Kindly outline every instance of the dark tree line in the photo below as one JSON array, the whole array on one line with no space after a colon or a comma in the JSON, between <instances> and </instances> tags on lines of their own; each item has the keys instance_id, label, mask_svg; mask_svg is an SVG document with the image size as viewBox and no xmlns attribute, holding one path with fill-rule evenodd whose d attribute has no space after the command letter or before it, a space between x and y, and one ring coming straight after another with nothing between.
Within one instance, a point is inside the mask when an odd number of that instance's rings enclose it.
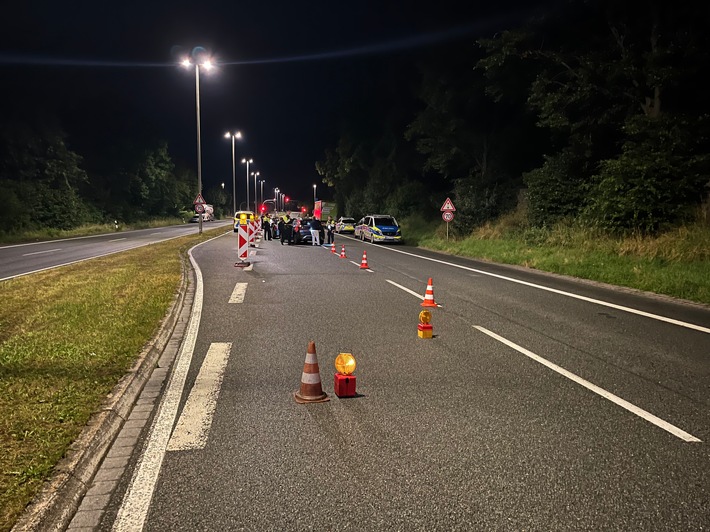
<instances>
[{"instance_id":1,"label":"dark tree line","mask_svg":"<svg viewBox=\"0 0 710 532\"><path fill-rule=\"evenodd\" d=\"M172 161L166 142L114 140L102 150L92 152L90 157L85 158L68 147L67 135L56 121L43 116L29 121L4 121L0 127L0 185L4 208L0 210L0 230L9 234L40 228L71 229L85 224L140 221L154 218L178 216L191 205L194 195L195 171L177 167Z\"/></svg>"},{"instance_id":2,"label":"dark tree line","mask_svg":"<svg viewBox=\"0 0 710 532\"><path fill-rule=\"evenodd\" d=\"M426 212L436 216L445 196L452 196L458 211L453 227L462 234L526 202L530 223L543 227L567 219L615 231L654 232L690 219L707 196L710 179L710 106L705 93L705 70L710 63L707 26L710 21L710 7L705 4L653 1L579 1L563 2L519 28L498 33L494 37L443 49L422 66L415 100L402 97L397 105L366 120L362 115L345 123L341 138L315 167L333 189L340 212L355 216L372 211L387 211L399 216Z\"/></svg>"}]
</instances>

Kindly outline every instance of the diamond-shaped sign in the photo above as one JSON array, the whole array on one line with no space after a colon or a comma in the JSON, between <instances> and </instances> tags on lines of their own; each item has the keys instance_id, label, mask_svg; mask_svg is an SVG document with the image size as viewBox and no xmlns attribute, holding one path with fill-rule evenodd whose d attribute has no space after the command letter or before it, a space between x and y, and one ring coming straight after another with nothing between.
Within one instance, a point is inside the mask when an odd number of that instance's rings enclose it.
<instances>
[{"instance_id":1,"label":"diamond-shaped sign","mask_svg":"<svg viewBox=\"0 0 710 532\"><path fill-rule=\"evenodd\" d=\"M456 210L451 200L447 196L446 200L440 210L443 211L456 211Z\"/></svg>"}]
</instances>

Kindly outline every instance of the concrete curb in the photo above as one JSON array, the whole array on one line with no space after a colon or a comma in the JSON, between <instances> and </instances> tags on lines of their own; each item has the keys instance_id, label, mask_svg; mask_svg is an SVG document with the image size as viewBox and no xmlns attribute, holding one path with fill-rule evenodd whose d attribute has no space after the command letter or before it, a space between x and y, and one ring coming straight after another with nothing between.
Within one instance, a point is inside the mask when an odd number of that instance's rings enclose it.
<instances>
[{"instance_id":1,"label":"concrete curb","mask_svg":"<svg viewBox=\"0 0 710 532\"><path fill-rule=\"evenodd\" d=\"M194 275L187 256L182 256L180 287L166 316L161 323L156 335L143 349L135 364L118 383L104 401L100 409L92 415L88 423L62 460L56 466L52 476L45 484L38 496L29 504L11 531L30 531L65 530L70 523L111 445L130 413L134 403L153 372L161 355L169 343L178 323L187 295L195 288Z\"/></svg>"}]
</instances>

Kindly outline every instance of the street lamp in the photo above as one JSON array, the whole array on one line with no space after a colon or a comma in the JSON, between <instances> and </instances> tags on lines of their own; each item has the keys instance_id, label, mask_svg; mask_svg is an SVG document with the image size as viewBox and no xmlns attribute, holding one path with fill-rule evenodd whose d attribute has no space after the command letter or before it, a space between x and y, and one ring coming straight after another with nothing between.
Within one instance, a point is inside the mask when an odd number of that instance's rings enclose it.
<instances>
[{"instance_id":1,"label":"street lamp","mask_svg":"<svg viewBox=\"0 0 710 532\"><path fill-rule=\"evenodd\" d=\"M278 199L279 189L277 186L275 189L274 187L274 199L275 209L277 212L280 211Z\"/></svg>"},{"instance_id":2,"label":"street lamp","mask_svg":"<svg viewBox=\"0 0 710 532\"><path fill-rule=\"evenodd\" d=\"M266 180L261 180L259 181L260 185L261 197L261 203L263 207L264 202L264 198L263 189L265 181Z\"/></svg>"},{"instance_id":3,"label":"street lamp","mask_svg":"<svg viewBox=\"0 0 710 532\"><path fill-rule=\"evenodd\" d=\"M199 83L199 79L200 65L207 71L211 70L213 66L209 58L205 58L198 60L200 58L193 57L195 69L196 103L197 142L198 185L198 194L201 194L202 190L201 159L201 147L200 124L200 106ZM181 64L186 68L192 67L193 63L188 57ZM202 234L202 215L199 218L199 234Z\"/></svg>"},{"instance_id":4,"label":"street lamp","mask_svg":"<svg viewBox=\"0 0 710 532\"><path fill-rule=\"evenodd\" d=\"M247 210L249 207L249 166L252 162L253 164L253 159L249 159L244 158L240 161L244 164L246 163L246 208Z\"/></svg>"},{"instance_id":5,"label":"street lamp","mask_svg":"<svg viewBox=\"0 0 710 532\"><path fill-rule=\"evenodd\" d=\"M236 183L235 154L235 139L241 139L242 137L240 130L235 132L236 133L226 132L224 136L226 139L231 137L232 143L232 166L233 188L233 213L237 212L236 211Z\"/></svg>"},{"instance_id":6,"label":"street lamp","mask_svg":"<svg viewBox=\"0 0 710 532\"><path fill-rule=\"evenodd\" d=\"M314 204L314 208L315 210L316 196L316 189L317 185L315 184L313 184L313 190Z\"/></svg>"},{"instance_id":7,"label":"street lamp","mask_svg":"<svg viewBox=\"0 0 710 532\"><path fill-rule=\"evenodd\" d=\"M258 171L256 172L252 172L252 174L250 174L254 176L254 200L255 202L254 207L255 205L254 213L256 214L258 211L258 207L257 203L258 203L257 182L257 178L260 174Z\"/></svg>"}]
</instances>

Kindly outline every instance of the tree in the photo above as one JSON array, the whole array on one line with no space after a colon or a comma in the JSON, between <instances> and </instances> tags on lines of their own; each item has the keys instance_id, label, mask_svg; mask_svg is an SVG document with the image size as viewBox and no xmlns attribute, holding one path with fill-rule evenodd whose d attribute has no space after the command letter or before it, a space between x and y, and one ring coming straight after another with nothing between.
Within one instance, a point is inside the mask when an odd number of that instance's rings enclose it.
<instances>
[{"instance_id":1,"label":"tree","mask_svg":"<svg viewBox=\"0 0 710 532\"><path fill-rule=\"evenodd\" d=\"M515 206L522 171L532 167L531 160L536 161L538 157L533 150L540 143L530 139L534 124L519 103L505 102L495 103L485 92L486 85L482 72L474 68L480 58L481 49L464 49L452 51L448 56L424 67L419 97L424 106L410 123L405 132L406 138L416 142L417 149L425 158L423 171L435 174L446 184L446 194L452 193L457 206L457 215L453 227L459 234L467 234L478 224L496 217Z\"/></svg>"},{"instance_id":2,"label":"tree","mask_svg":"<svg viewBox=\"0 0 710 532\"><path fill-rule=\"evenodd\" d=\"M97 218L96 211L79 195L79 187L88 180L86 173L80 166L83 159L67 147L64 132L56 126L36 126L20 122L7 122L0 127L0 180L11 204L3 216L3 228L9 232L44 226L59 229L70 229Z\"/></svg>"},{"instance_id":3,"label":"tree","mask_svg":"<svg viewBox=\"0 0 710 532\"><path fill-rule=\"evenodd\" d=\"M705 29L708 11L698 11L697 6L683 3L643 2L582 1L570 2L557 11L522 30L504 32L499 37L482 42L488 53L479 63L489 82L488 92L498 98L519 92L506 84L514 72L519 72L526 88L528 106L536 113L539 125L550 130L555 153L549 154L543 167L526 175L531 211L535 224L551 223L563 216L585 216L591 221L608 227L646 229L674 221L678 210L665 202L702 197L702 179L684 181L674 162L674 154L691 153L697 148L707 152L707 146L674 144L673 150L657 150L669 134L682 142L692 138L707 139L705 119L709 104L697 98L694 84L700 82L700 65L708 64L708 44ZM634 208L605 212L616 204L608 198L613 189L653 202L649 207L657 215L651 225L634 215ZM647 194L642 191L677 185L691 187L672 200L670 196ZM702 157L694 160L693 174L707 174ZM657 163L652 171L642 163L654 159ZM689 108L683 100L693 101L697 106ZM554 205L550 198L551 191L555 196Z\"/></svg>"}]
</instances>

